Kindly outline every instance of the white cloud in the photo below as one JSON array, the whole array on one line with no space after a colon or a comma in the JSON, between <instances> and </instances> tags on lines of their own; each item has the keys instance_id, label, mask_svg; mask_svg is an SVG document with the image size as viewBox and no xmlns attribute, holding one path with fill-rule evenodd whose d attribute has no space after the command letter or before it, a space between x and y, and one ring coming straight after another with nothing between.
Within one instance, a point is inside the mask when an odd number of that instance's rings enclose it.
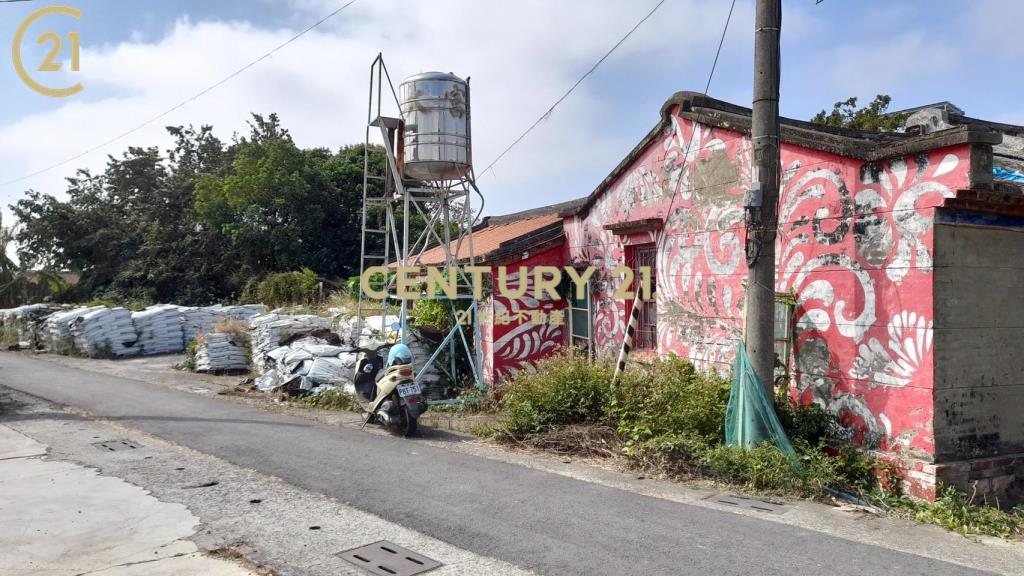
<instances>
[{"instance_id":1,"label":"white cloud","mask_svg":"<svg viewBox=\"0 0 1024 576\"><path fill-rule=\"evenodd\" d=\"M494 3L446 0L427 3L361 2L216 90L120 141L61 168L0 190L0 199L7 205L29 187L51 193L63 191L63 179L79 166L101 170L107 154L118 154L129 145L169 145L162 126L174 124L211 124L222 139L243 131L250 112L277 112L300 146L336 147L363 140L369 63L382 50L394 81L421 71L438 69L472 77L474 116L474 155L479 171L540 114L654 4L604 1ZM192 21L182 16L165 37L83 48L82 81L88 92L53 111L24 117L0 128L0 172L5 180L38 170L77 153L146 120L224 76L292 36L300 26L269 30L244 22ZM588 192L634 143L603 128L613 108L589 80L481 182L491 214L528 208ZM640 59L663 62L666 75L683 68L716 43L727 5L710 9L693 0L667 3L605 64L622 65ZM295 6L308 22L338 6L335 1L295 0ZM566 174L579 174L577 190L550 190L551 182L566 183ZM739 6L732 25L738 28L751 18L746 1ZM678 87L693 89L703 82L688 80ZM88 91L110 96L90 101Z\"/></svg>"}]
</instances>

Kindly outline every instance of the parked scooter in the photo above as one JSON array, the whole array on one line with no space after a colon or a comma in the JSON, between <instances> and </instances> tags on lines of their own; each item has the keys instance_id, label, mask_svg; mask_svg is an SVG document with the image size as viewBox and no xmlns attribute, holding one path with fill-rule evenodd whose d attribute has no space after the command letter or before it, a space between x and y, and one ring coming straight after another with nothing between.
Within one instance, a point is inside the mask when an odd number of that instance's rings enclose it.
<instances>
[{"instance_id":1,"label":"parked scooter","mask_svg":"<svg viewBox=\"0 0 1024 576\"><path fill-rule=\"evenodd\" d=\"M392 432L407 437L412 436L416 433L418 417L427 410L427 404L421 400L421 386L414 381L413 360L411 351L405 344L396 344L387 352L387 361L382 364L380 353L384 345L374 348L363 348L357 360L353 380L361 404L367 414L364 424L374 422L382 425ZM384 375L377 377L382 369Z\"/></svg>"}]
</instances>

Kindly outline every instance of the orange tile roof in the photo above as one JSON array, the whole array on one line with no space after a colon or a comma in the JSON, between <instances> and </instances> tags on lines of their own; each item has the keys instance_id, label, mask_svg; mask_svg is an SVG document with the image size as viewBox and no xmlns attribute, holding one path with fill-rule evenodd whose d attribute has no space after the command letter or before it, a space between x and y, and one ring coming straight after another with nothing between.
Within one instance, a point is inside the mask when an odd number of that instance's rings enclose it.
<instances>
[{"instance_id":1,"label":"orange tile roof","mask_svg":"<svg viewBox=\"0 0 1024 576\"><path fill-rule=\"evenodd\" d=\"M473 237L474 254L477 259L485 260L505 243L517 239L562 220L557 214L551 214L492 224L485 227L474 232ZM438 265L444 262L444 250L438 246L424 252L420 260L420 265ZM460 260L468 257L468 243L464 241L458 256ZM456 243L452 241L450 250L455 251Z\"/></svg>"}]
</instances>

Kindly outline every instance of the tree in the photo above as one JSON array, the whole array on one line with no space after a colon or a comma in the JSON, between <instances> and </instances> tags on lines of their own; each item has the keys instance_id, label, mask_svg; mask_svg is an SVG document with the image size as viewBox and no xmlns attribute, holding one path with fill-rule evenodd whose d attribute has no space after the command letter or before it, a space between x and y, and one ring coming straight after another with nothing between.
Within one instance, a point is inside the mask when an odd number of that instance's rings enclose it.
<instances>
[{"instance_id":1,"label":"tree","mask_svg":"<svg viewBox=\"0 0 1024 576\"><path fill-rule=\"evenodd\" d=\"M3 226L2 212L0 212L0 275L6 275L13 274L18 268L17 264L10 258L9 251L13 246L16 230L14 226L8 227Z\"/></svg>"},{"instance_id":2,"label":"tree","mask_svg":"<svg viewBox=\"0 0 1024 576\"><path fill-rule=\"evenodd\" d=\"M892 97L885 95L877 95L873 101L867 107L856 108L858 97L851 97L844 101L836 102L831 112L821 111L810 120L814 123L825 126L833 127L854 128L868 131L887 132L893 132L902 128L908 114L886 113Z\"/></svg>"},{"instance_id":3,"label":"tree","mask_svg":"<svg viewBox=\"0 0 1024 576\"><path fill-rule=\"evenodd\" d=\"M257 282L272 274L310 269L317 277L336 280L358 272L361 226L364 145L343 147L335 153L323 148L299 149L276 115L253 114L249 133L227 145L214 136L211 127L167 127L176 143L162 156L156 148L129 147L120 157L110 156L102 174L81 170L67 180L66 199L31 190L11 208L20 223L14 236L23 268L36 271L76 271L81 277L73 297L83 300L98 297L124 301L200 304L237 299L251 279ZM376 145L369 150L370 165L378 174L384 171L385 153ZM372 245L367 250L382 252L382 246ZM414 232L424 226L413 221Z\"/></svg>"},{"instance_id":4,"label":"tree","mask_svg":"<svg viewBox=\"0 0 1024 576\"><path fill-rule=\"evenodd\" d=\"M363 146L348 146L334 154L323 148L302 150L297 147L286 130L282 129L276 114L265 118L254 113L249 136L238 140L231 148L232 163L219 173L201 178L197 185L196 211L206 224L222 231L235 247L246 277L261 276L269 273L311 268L324 277L342 278L358 269L361 223ZM375 146L371 151L371 162L383 170L384 152Z\"/></svg>"},{"instance_id":5,"label":"tree","mask_svg":"<svg viewBox=\"0 0 1024 576\"><path fill-rule=\"evenodd\" d=\"M209 244L200 241L204 235L195 226L190 167L199 166L220 147L205 128L198 131L190 129L171 129L179 140L168 165L156 149L131 147L119 158L110 156L104 173L97 175L81 170L68 180L67 200L61 201L51 195L30 191L11 208L21 225L16 237L19 257L26 268L37 270L70 270L79 272L81 277L73 296L82 299L100 297L147 302L172 299L184 303L197 303L229 295L215 280L196 273L204 270L203 261L224 262Z\"/></svg>"},{"instance_id":6,"label":"tree","mask_svg":"<svg viewBox=\"0 0 1024 576\"><path fill-rule=\"evenodd\" d=\"M36 272L30 272L25 270L10 258L9 251L13 246L17 233L17 226L4 227L0 213L0 308L10 308L53 297L58 296L67 290L68 286L60 275L44 271Z\"/></svg>"}]
</instances>

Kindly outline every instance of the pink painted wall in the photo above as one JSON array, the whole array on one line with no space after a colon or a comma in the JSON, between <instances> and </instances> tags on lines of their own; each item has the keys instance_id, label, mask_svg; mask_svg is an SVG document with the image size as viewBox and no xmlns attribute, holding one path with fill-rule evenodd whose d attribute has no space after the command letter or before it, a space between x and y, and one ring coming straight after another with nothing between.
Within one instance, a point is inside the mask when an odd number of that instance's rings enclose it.
<instances>
[{"instance_id":1,"label":"pink painted wall","mask_svg":"<svg viewBox=\"0 0 1024 576\"><path fill-rule=\"evenodd\" d=\"M932 426L932 219L935 206L968 184L969 160L967 145L912 156L871 163L790 145L782 145L783 172L775 290L797 294L792 392L802 403L816 402L840 414L882 449L926 456L934 450ZM745 277L743 191L750 185L750 139L736 132L697 125L673 113L671 127L635 160L584 215L565 220L570 258L592 262L600 255L608 268L624 264L624 239L603 229L604 224L665 216L678 183L658 258L658 317L659 351L689 358L701 368L728 370L741 336ZM595 296L594 341L603 352L617 353L624 331L624 302L611 299L611 287Z\"/></svg>"},{"instance_id":2,"label":"pink painted wall","mask_svg":"<svg viewBox=\"0 0 1024 576\"><path fill-rule=\"evenodd\" d=\"M493 384L513 376L520 371L532 371L536 361L559 351L566 344L567 324L536 324L530 321L496 324L494 320L497 314L503 312L512 317L519 312L565 310L566 304L565 300L535 299L533 270L534 266L553 266L561 268L565 265L564 246L556 246L532 255L526 259L506 264L509 273L508 286L511 290L517 290L522 280L517 268L524 267L527 271L527 292L523 297L512 299L499 295L497 267L492 268L492 296L483 309L485 315L481 316L481 326L483 331L484 381Z\"/></svg>"}]
</instances>

